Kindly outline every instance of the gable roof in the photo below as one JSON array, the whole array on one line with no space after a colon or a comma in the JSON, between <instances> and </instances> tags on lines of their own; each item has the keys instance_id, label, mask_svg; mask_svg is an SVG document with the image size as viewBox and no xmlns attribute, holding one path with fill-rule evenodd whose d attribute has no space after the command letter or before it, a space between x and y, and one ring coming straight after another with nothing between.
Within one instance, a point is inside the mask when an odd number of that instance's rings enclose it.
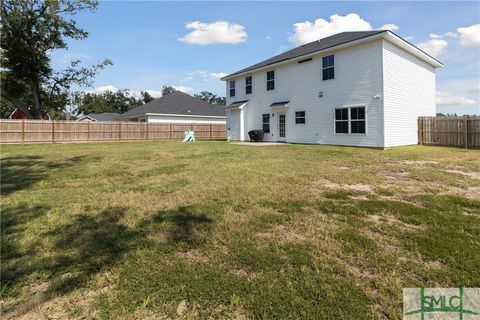
<instances>
[{"instance_id":1,"label":"gable roof","mask_svg":"<svg viewBox=\"0 0 480 320\"><path fill-rule=\"evenodd\" d=\"M206 102L200 99L179 91L176 91L169 94L153 100L145 104L128 111L120 115L121 118L138 115L151 114L164 114L179 115L202 116L221 116L225 117L225 105L214 105Z\"/></svg>"},{"instance_id":2,"label":"gable roof","mask_svg":"<svg viewBox=\"0 0 480 320\"><path fill-rule=\"evenodd\" d=\"M89 118L93 120L100 121L115 121L116 119L120 114L118 113L91 113L85 116L80 119L81 120L88 117Z\"/></svg>"},{"instance_id":3,"label":"gable roof","mask_svg":"<svg viewBox=\"0 0 480 320\"><path fill-rule=\"evenodd\" d=\"M258 69L304 56L308 55L359 40L377 35L383 35L390 40L389 36L392 35L396 38L400 39L403 43L415 49L432 60L434 60L438 67L442 65L439 61L435 59L397 35L388 30L378 30L374 31L365 31L345 32L337 34L318 40L305 44L253 65L233 73L222 78L223 81L234 76Z\"/></svg>"}]
</instances>

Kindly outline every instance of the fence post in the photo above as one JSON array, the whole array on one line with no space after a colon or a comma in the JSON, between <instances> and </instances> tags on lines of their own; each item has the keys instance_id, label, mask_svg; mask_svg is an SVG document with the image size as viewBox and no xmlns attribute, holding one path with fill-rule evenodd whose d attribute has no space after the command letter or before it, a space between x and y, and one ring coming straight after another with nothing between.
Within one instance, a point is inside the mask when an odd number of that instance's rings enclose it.
<instances>
[{"instance_id":1,"label":"fence post","mask_svg":"<svg viewBox=\"0 0 480 320\"><path fill-rule=\"evenodd\" d=\"M87 141L90 141L90 121L87 120Z\"/></svg>"},{"instance_id":2,"label":"fence post","mask_svg":"<svg viewBox=\"0 0 480 320\"><path fill-rule=\"evenodd\" d=\"M169 124L169 140L173 139L172 138L172 127L170 122Z\"/></svg>"},{"instance_id":3,"label":"fence post","mask_svg":"<svg viewBox=\"0 0 480 320\"><path fill-rule=\"evenodd\" d=\"M209 131L210 129L209 134L209 140L213 139L212 138L212 124L209 125Z\"/></svg>"},{"instance_id":4,"label":"fence post","mask_svg":"<svg viewBox=\"0 0 480 320\"><path fill-rule=\"evenodd\" d=\"M121 141L121 122L119 122L119 141Z\"/></svg>"},{"instance_id":5,"label":"fence post","mask_svg":"<svg viewBox=\"0 0 480 320\"><path fill-rule=\"evenodd\" d=\"M146 122L146 140L149 140L149 124L150 123Z\"/></svg>"},{"instance_id":6,"label":"fence post","mask_svg":"<svg viewBox=\"0 0 480 320\"><path fill-rule=\"evenodd\" d=\"M419 117L418 120L418 144L421 145L423 144L423 125L422 127L423 121L421 117Z\"/></svg>"},{"instance_id":7,"label":"fence post","mask_svg":"<svg viewBox=\"0 0 480 320\"><path fill-rule=\"evenodd\" d=\"M52 121L52 143L56 142L55 141L55 137L54 139L55 135L55 127L54 129L55 125L55 121L53 119Z\"/></svg>"},{"instance_id":8,"label":"fence post","mask_svg":"<svg viewBox=\"0 0 480 320\"><path fill-rule=\"evenodd\" d=\"M25 137L25 121L26 120L22 119L22 131L21 136L22 144L24 143Z\"/></svg>"},{"instance_id":9,"label":"fence post","mask_svg":"<svg viewBox=\"0 0 480 320\"><path fill-rule=\"evenodd\" d=\"M466 117L464 117L464 132L465 144L465 148L468 149L468 118Z\"/></svg>"}]
</instances>

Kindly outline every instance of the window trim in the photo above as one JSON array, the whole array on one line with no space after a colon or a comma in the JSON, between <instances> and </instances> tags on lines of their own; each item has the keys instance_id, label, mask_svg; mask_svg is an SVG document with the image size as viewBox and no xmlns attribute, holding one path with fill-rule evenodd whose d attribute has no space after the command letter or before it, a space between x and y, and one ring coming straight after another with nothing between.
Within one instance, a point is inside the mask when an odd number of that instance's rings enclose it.
<instances>
[{"instance_id":1,"label":"window trim","mask_svg":"<svg viewBox=\"0 0 480 320\"><path fill-rule=\"evenodd\" d=\"M334 80L335 78L335 55L333 54L329 54L331 55L323 56L322 57L322 81ZM323 60L325 58L331 57L329 56L332 56L334 61L332 66L324 67ZM333 76L332 78L324 79L323 74L325 69L326 70L328 69L333 69Z\"/></svg>"},{"instance_id":2,"label":"window trim","mask_svg":"<svg viewBox=\"0 0 480 320\"><path fill-rule=\"evenodd\" d=\"M253 90L253 77L251 76L246 76L245 79L245 94L252 94ZM250 78L250 84L248 84L247 79ZM250 92L248 92L247 88L250 88Z\"/></svg>"},{"instance_id":3,"label":"window trim","mask_svg":"<svg viewBox=\"0 0 480 320\"><path fill-rule=\"evenodd\" d=\"M349 105L345 105L340 107L336 107L334 108L333 117L333 131L334 135L367 135L368 133L368 105L366 104L353 104ZM351 130L351 108L363 108L361 107L365 108L365 133L352 133ZM348 109L348 133L341 133L343 132L337 133L336 130L336 121L337 123L335 112L338 109ZM361 121L359 120L353 120L356 121Z\"/></svg>"},{"instance_id":4,"label":"window trim","mask_svg":"<svg viewBox=\"0 0 480 320\"><path fill-rule=\"evenodd\" d=\"M236 81L234 80L230 80L229 83L229 97L235 97L236 93ZM233 89L233 94L232 96L232 91ZM233 84L233 88L232 89L232 84Z\"/></svg>"},{"instance_id":5,"label":"window trim","mask_svg":"<svg viewBox=\"0 0 480 320\"><path fill-rule=\"evenodd\" d=\"M271 117L270 113L265 113L263 114L262 115L262 129L264 132L265 133L270 133L271 131ZM268 131L266 131L265 132L264 127L266 123L264 121L264 116L268 116Z\"/></svg>"},{"instance_id":6,"label":"window trim","mask_svg":"<svg viewBox=\"0 0 480 320\"><path fill-rule=\"evenodd\" d=\"M295 118L295 125L305 125L306 123L306 111L302 110L303 111L295 111L295 115L294 120ZM300 113L303 112L303 117L297 117L297 113ZM303 118L303 122L298 123L296 118L301 119Z\"/></svg>"},{"instance_id":7,"label":"window trim","mask_svg":"<svg viewBox=\"0 0 480 320\"><path fill-rule=\"evenodd\" d=\"M270 91L275 90L275 70L271 70L266 72L266 91ZM271 71L273 74L273 78L269 80L268 77L268 75ZM273 85L271 89L270 90L268 86L269 82L273 83Z\"/></svg>"}]
</instances>

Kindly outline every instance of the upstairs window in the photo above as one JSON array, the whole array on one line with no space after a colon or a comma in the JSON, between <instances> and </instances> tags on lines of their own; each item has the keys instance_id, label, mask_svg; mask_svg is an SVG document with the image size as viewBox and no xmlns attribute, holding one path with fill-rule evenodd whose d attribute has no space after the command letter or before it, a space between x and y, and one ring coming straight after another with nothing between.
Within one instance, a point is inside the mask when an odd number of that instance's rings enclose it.
<instances>
[{"instance_id":1,"label":"upstairs window","mask_svg":"<svg viewBox=\"0 0 480 320\"><path fill-rule=\"evenodd\" d=\"M334 78L334 55L329 55L331 56L326 56L322 58L322 64L323 80L335 79Z\"/></svg>"},{"instance_id":2,"label":"upstairs window","mask_svg":"<svg viewBox=\"0 0 480 320\"><path fill-rule=\"evenodd\" d=\"M297 111L299 112L295 112L295 123L298 124L305 124L305 111Z\"/></svg>"},{"instance_id":3,"label":"upstairs window","mask_svg":"<svg viewBox=\"0 0 480 320\"><path fill-rule=\"evenodd\" d=\"M234 97L235 95L235 81L233 80L229 82L229 95L230 97Z\"/></svg>"},{"instance_id":4,"label":"upstairs window","mask_svg":"<svg viewBox=\"0 0 480 320\"><path fill-rule=\"evenodd\" d=\"M275 82L275 75L273 70L267 72L267 91L270 90L274 90L275 86L274 80Z\"/></svg>"},{"instance_id":5,"label":"upstairs window","mask_svg":"<svg viewBox=\"0 0 480 320\"><path fill-rule=\"evenodd\" d=\"M263 114L262 117L262 128L265 133L269 133L270 131L270 114Z\"/></svg>"},{"instance_id":6,"label":"upstairs window","mask_svg":"<svg viewBox=\"0 0 480 320\"><path fill-rule=\"evenodd\" d=\"M366 134L366 107L352 107L350 108L343 108L335 109L335 133L360 134Z\"/></svg>"},{"instance_id":7,"label":"upstairs window","mask_svg":"<svg viewBox=\"0 0 480 320\"><path fill-rule=\"evenodd\" d=\"M247 94L251 94L252 92L252 76L247 76L245 79L245 93Z\"/></svg>"}]
</instances>

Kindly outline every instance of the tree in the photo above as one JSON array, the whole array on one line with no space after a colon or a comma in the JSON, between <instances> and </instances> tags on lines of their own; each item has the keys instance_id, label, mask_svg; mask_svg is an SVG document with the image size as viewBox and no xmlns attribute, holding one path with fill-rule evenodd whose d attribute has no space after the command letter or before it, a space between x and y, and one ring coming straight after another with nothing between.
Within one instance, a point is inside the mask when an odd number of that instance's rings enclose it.
<instances>
[{"instance_id":1,"label":"tree","mask_svg":"<svg viewBox=\"0 0 480 320\"><path fill-rule=\"evenodd\" d=\"M176 91L178 91L172 86L165 86L165 84L162 88L161 93L162 91L162 96L164 96Z\"/></svg>"},{"instance_id":2,"label":"tree","mask_svg":"<svg viewBox=\"0 0 480 320\"><path fill-rule=\"evenodd\" d=\"M218 96L210 92L206 91L203 91L198 94L196 94L193 96L200 98L200 99L212 104L226 104L226 98L224 97Z\"/></svg>"},{"instance_id":3,"label":"tree","mask_svg":"<svg viewBox=\"0 0 480 320\"><path fill-rule=\"evenodd\" d=\"M143 104L145 100L145 96L138 100L134 95L129 92L131 91L126 89L124 90L119 90L115 92L110 91L106 91L102 93L90 93L78 92L73 95L72 103L77 107L76 114L82 114L99 113L110 112L123 113L127 111Z\"/></svg>"},{"instance_id":4,"label":"tree","mask_svg":"<svg viewBox=\"0 0 480 320\"><path fill-rule=\"evenodd\" d=\"M142 101L145 103L147 103L155 99L155 98L150 95L147 91L142 91L140 92L142 99Z\"/></svg>"},{"instance_id":5,"label":"tree","mask_svg":"<svg viewBox=\"0 0 480 320\"><path fill-rule=\"evenodd\" d=\"M97 2L93 0L0 0L1 30L1 96L11 104L23 112L30 118L41 118L42 109L62 110L68 102L69 90L72 85L86 86L91 84L91 79L96 75L98 71L111 64L110 60L104 60L89 68L80 67L80 60L73 60L67 69L58 71L53 70L49 54L55 49L67 49L66 38L81 40L87 37L88 33L76 26L76 21L67 17L85 10L96 10Z\"/></svg>"}]
</instances>

